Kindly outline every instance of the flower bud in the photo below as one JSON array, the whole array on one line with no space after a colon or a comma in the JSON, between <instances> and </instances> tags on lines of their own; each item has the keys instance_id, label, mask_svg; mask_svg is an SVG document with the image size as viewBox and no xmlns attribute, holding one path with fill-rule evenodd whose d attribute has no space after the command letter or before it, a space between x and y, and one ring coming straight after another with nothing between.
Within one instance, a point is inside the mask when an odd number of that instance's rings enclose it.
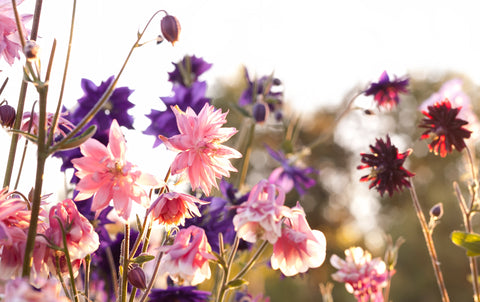
<instances>
[{"instance_id":1,"label":"flower bud","mask_svg":"<svg viewBox=\"0 0 480 302\"><path fill-rule=\"evenodd\" d=\"M31 61L36 60L40 49L37 43L33 40L27 40L24 49L24 53L27 59L27 60Z\"/></svg>"},{"instance_id":2,"label":"flower bud","mask_svg":"<svg viewBox=\"0 0 480 302\"><path fill-rule=\"evenodd\" d=\"M430 210L430 215L431 219L435 219L436 220L440 219L443 215L443 204L441 203L436 203Z\"/></svg>"},{"instance_id":3,"label":"flower bud","mask_svg":"<svg viewBox=\"0 0 480 302\"><path fill-rule=\"evenodd\" d=\"M127 277L129 282L135 287L140 289L144 289L147 287L146 282L146 277L144 272L142 268L138 266L137 266L128 271Z\"/></svg>"},{"instance_id":4,"label":"flower bud","mask_svg":"<svg viewBox=\"0 0 480 302\"><path fill-rule=\"evenodd\" d=\"M180 23L179 22L177 18L173 16L167 14L161 21L161 30L163 35L166 40L172 43L172 46L178 40L181 29Z\"/></svg>"},{"instance_id":5,"label":"flower bud","mask_svg":"<svg viewBox=\"0 0 480 302\"><path fill-rule=\"evenodd\" d=\"M252 114L254 118L257 123L262 123L266 121L268 114L268 108L266 105L266 104L260 102L256 102L252 109Z\"/></svg>"},{"instance_id":6,"label":"flower bud","mask_svg":"<svg viewBox=\"0 0 480 302\"><path fill-rule=\"evenodd\" d=\"M10 128L12 127L15 121L16 113L15 109L11 106L7 104L0 106L0 124L5 127Z\"/></svg>"}]
</instances>

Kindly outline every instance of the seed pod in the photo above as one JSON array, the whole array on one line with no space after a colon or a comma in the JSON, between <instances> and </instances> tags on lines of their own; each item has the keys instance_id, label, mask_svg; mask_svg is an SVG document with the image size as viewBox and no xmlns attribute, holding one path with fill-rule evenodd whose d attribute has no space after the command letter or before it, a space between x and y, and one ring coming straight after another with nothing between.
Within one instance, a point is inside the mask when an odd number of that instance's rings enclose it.
<instances>
[{"instance_id":1,"label":"seed pod","mask_svg":"<svg viewBox=\"0 0 480 302\"><path fill-rule=\"evenodd\" d=\"M128 281L135 287L141 289L145 289L146 287L146 277L144 272L142 268L138 266L137 266L129 270L129 271L127 275Z\"/></svg>"},{"instance_id":2,"label":"seed pod","mask_svg":"<svg viewBox=\"0 0 480 302\"><path fill-rule=\"evenodd\" d=\"M161 21L161 30L163 35L166 40L170 42L174 45L174 43L178 41L181 28L180 24L177 18L171 15L166 15Z\"/></svg>"},{"instance_id":3,"label":"seed pod","mask_svg":"<svg viewBox=\"0 0 480 302\"><path fill-rule=\"evenodd\" d=\"M1 105L0 108L0 124L5 127L10 128L12 127L15 121L16 113L15 109L11 106L7 104L5 105Z\"/></svg>"}]
</instances>

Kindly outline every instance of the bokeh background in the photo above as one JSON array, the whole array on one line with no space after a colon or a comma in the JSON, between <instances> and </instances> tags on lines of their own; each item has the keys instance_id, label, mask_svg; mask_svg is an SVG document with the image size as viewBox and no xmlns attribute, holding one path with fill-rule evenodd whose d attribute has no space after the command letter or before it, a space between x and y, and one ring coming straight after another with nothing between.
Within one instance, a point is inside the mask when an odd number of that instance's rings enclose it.
<instances>
[{"instance_id":1,"label":"bokeh background","mask_svg":"<svg viewBox=\"0 0 480 302\"><path fill-rule=\"evenodd\" d=\"M451 182L458 181L467 197L468 175L462 155L457 152L443 159L428 153L427 144L419 141L421 131L416 126L422 118L418 106L450 78L463 78L463 89L471 98L474 108L478 113L480 73L480 20L477 16L479 5L474 1L453 2L449 1L298 1L247 0L239 2L215 0L205 1L198 0L168 1L84 0L79 3L67 89L64 98L68 107L82 96L80 80L85 77L98 84L117 72L136 36L154 10L163 9L178 17L182 26L181 40L175 45L149 43L137 51L119 84L135 90L130 99L135 103L135 128L140 132L149 125L145 115L153 108L163 108L158 98L172 93L167 73L185 54L201 56L214 67L202 77L209 83L209 95L217 106L230 109L229 124L242 128L242 116L232 109L246 86L242 65L254 76L273 74L283 82L286 119L300 119L296 148L300 149L326 133L347 100L356 92L364 89L386 69L390 75L411 76L410 94L401 98L401 103L394 112L376 111L374 115L366 115L363 109L375 109L371 99L360 97L356 103L362 110L354 110L341 121L332 136L314 149L304 162L320 171L317 185L300 199L312 227L323 231L327 238L327 260L323 266L296 278L282 278L278 272L260 268L250 274L250 291L271 296L271 301L322 301L318 284L332 281L330 275L335 271L327 261L333 253L342 256L345 248L358 245L367 248L375 257L383 257L385 235L390 234L395 239L401 236L407 241L401 248L391 291L392 301L439 301L440 297L421 231L408 192L382 198L358 179L367 172L357 170L361 152L366 152L375 139L389 133L400 152L412 147L413 153L407 163L410 170L416 173L415 182L420 201L426 214L432 205L442 201L445 213L434 235L447 287L452 301L471 301L471 287L468 278L468 264L464 251L450 243L450 232L464 228ZM47 57L53 37L59 41L52 83L59 83L65 52L71 8L71 1L51 0L44 3L39 42L46 50L42 55ZM263 142L279 147L284 135L283 128L269 122L257 128L247 183L252 184L268 175L277 165L263 150ZM2 74L11 78L5 95L16 95L22 76L1 65ZM127 133L127 139L147 148L153 144L153 139L133 131ZM354 301L341 284L336 283L332 293L336 301ZM25 0L20 8L23 13L31 12L35 1ZM167 161L145 162L151 169L164 169ZM49 177L56 177L59 163L52 159ZM290 193L287 202L291 207L300 198L296 193ZM162 149L157 148L148 154L161 159ZM159 25L149 29L152 40L159 32ZM51 95L54 100L60 85L52 85ZM47 190L58 191L58 183L53 182Z\"/></svg>"}]
</instances>

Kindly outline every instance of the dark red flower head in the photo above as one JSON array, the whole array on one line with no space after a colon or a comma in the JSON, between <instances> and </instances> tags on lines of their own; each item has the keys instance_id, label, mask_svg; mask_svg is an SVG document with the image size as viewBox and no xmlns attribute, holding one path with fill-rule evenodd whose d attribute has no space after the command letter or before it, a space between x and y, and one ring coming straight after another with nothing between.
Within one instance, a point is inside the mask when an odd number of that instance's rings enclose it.
<instances>
[{"instance_id":1,"label":"dark red flower head","mask_svg":"<svg viewBox=\"0 0 480 302\"><path fill-rule=\"evenodd\" d=\"M463 126L469 123L468 122L457 117L461 107L452 108L450 100L446 99L441 102L437 102L432 106L427 107L428 111L421 111L425 115L419 127L428 129L422 134L421 139L432 138L432 141L429 145L429 149L437 155L444 157L455 149L459 151L463 150L466 146L464 139L469 138L472 132L463 127Z\"/></svg>"},{"instance_id":2,"label":"dark red flower head","mask_svg":"<svg viewBox=\"0 0 480 302\"><path fill-rule=\"evenodd\" d=\"M403 78L397 79L395 76L395 79L391 81L386 71L384 71L380 77L378 83L371 83L370 87L364 92L366 96L373 95L378 107L383 107L387 109L391 109L399 103L399 93L408 93L407 87L409 82L409 78Z\"/></svg>"},{"instance_id":3,"label":"dark red flower head","mask_svg":"<svg viewBox=\"0 0 480 302\"><path fill-rule=\"evenodd\" d=\"M401 191L403 186L410 187L410 183L408 178L413 176L416 174L410 172L403 167L404 160L411 154L411 149L410 149L403 153L399 153L397 148L391 144L390 137L387 135L385 143L382 139L377 139L375 146L370 145L371 154L361 153L361 162L365 165L359 165L357 169L371 168L371 173L360 178L360 181L371 181L369 188L375 187L382 197L386 190L391 197L395 191Z\"/></svg>"}]
</instances>

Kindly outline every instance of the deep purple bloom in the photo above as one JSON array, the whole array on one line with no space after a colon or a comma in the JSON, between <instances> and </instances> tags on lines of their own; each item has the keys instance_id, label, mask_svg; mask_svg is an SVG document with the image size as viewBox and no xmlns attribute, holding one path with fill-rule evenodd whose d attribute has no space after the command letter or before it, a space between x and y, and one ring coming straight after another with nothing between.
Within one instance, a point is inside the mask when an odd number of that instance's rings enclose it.
<instances>
[{"instance_id":1,"label":"deep purple bloom","mask_svg":"<svg viewBox=\"0 0 480 302\"><path fill-rule=\"evenodd\" d=\"M390 80L388 75L385 70L380 77L379 81L376 83L371 83L370 87L366 90L364 92L366 96L374 95L374 99L377 103L377 107L383 107L387 109L391 109L399 103L399 93L408 93L407 87L409 83L409 78L402 78L398 79Z\"/></svg>"},{"instance_id":2,"label":"deep purple bloom","mask_svg":"<svg viewBox=\"0 0 480 302\"><path fill-rule=\"evenodd\" d=\"M192 225L195 225L204 229L208 241L213 251L219 252L218 234L222 232L224 244L233 244L234 239L236 234L234 230L233 219L236 213L236 209L233 207L245 202L248 198L248 194L240 196L237 196L238 190L231 184L224 180L222 180L219 187L222 193L223 197L211 197L203 198L203 200L211 202L209 204L200 206L199 208L203 216L186 220L185 227L186 228ZM238 249L243 249L248 248L248 244L242 241Z\"/></svg>"},{"instance_id":3,"label":"deep purple bloom","mask_svg":"<svg viewBox=\"0 0 480 302\"><path fill-rule=\"evenodd\" d=\"M275 151L266 145L266 148L271 157L278 161L282 166L275 169L271 174L269 178L269 182L273 183L281 187L287 193L291 191L294 186L300 196L305 194L306 190L315 185L316 181L306 175L313 174L318 174L318 171L311 167L302 168L294 165L294 161L288 159L283 152L279 151Z\"/></svg>"},{"instance_id":4,"label":"deep purple bloom","mask_svg":"<svg viewBox=\"0 0 480 302\"><path fill-rule=\"evenodd\" d=\"M108 144L108 139L110 126L113 120L117 120L118 124L129 129L133 129L133 117L127 111L136 105L127 100L133 91L127 87L120 87L115 89L105 105L86 126L96 125L97 129L94 138L106 145ZM97 87L93 82L87 79L82 79L81 86L84 92L84 96L78 100L75 108L67 111L65 118L74 124L78 124L98 102L114 79L112 75L111 77ZM62 158L63 163L61 167L61 171L72 168L71 159L78 158L82 156L79 148L68 150L55 153L54 156ZM72 181L76 182L76 177L72 177Z\"/></svg>"},{"instance_id":5,"label":"deep purple bloom","mask_svg":"<svg viewBox=\"0 0 480 302\"><path fill-rule=\"evenodd\" d=\"M166 137L170 137L179 133L177 126L176 118L170 106L178 106L183 112L190 106L194 111L195 113L199 113L205 104L210 102L210 99L205 97L207 86L206 82L194 82L189 88L179 85L174 86L173 89L174 95L171 97L162 97L161 99L165 104L167 108L165 111L151 110L150 114L146 115L151 121L150 126L142 133L150 135L154 135L156 139L154 143L155 148L163 142L158 138L158 134Z\"/></svg>"},{"instance_id":6,"label":"deep purple bloom","mask_svg":"<svg viewBox=\"0 0 480 302\"><path fill-rule=\"evenodd\" d=\"M239 100L239 105L244 106L251 105L255 106L257 102L268 105L268 109L266 112L267 116L269 112L274 113L275 118L279 121L282 117L281 110L283 102L283 92L279 88L282 84L280 80L271 76L264 76L255 80L250 79L247 69L245 67L245 77L247 81L247 87L242 94ZM252 112L252 116L258 114L258 112Z\"/></svg>"},{"instance_id":7,"label":"deep purple bloom","mask_svg":"<svg viewBox=\"0 0 480 302\"><path fill-rule=\"evenodd\" d=\"M395 191L401 191L403 187L410 187L410 183L409 178L415 175L414 174L405 169L403 165L407 157L411 154L412 150L410 149L403 153L399 153L397 148L391 144L390 138L387 134L386 142L381 139L376 139L376 145L374 146L370 145L371 154L361 153L361 161L365 165L359 165L357 169L371 168L371 173L360 178L360 181L371 181L369 188L375 187L382 197L386 190L391 197Z\"/></svg>"},{"instance_id":8,"label":"deep purple bloom","mask_svg":"<svg viewBox=\"0 0 480 302\"><path fill-rule=\"evenodd\" d=\"M462 151L466 146L464 139L469 138L472 132L463 127L468 124L468 122L457 117L461 108L462 107L452 108L450 100L446 99L441 102L437 102L432 106L428 106L428 110L422 111L425 116L422 120L419 127L428 129L422 134L421 139L432 138L432 142L429 145L429 149L437 155L444 157L455 149Z\"/></svg>"},{"instance_id":9,"label":"deep purple bloom","mask_svg":"<svg viewBox=\"0 0 480 302\"><path fill-rule=\"evenodd\" d=\"M153 289L149 295L149 302L171 302L173 301L178 302L207 302L211 294L210 292L197 290L196 286L185 286L183 287L169 287L166 289Z\"/></svg>"},{"instance_id":10,"label":"deep purple bloom","mask_svg":"<svg viewBox=\"0 0 480 302\"><path fill-rule=\"evenodd\" d=\"M169 81L175 84L179 84L183 86L188 87L192 85L193 83L198 81L198 77L205 72L211 68L212 64L208 63L201 58L194 55L192 56L185 56L182 60L178 62L173 64L175 67L174 71L168 73L169 75Z\"/></svg>"}]
</instances>

